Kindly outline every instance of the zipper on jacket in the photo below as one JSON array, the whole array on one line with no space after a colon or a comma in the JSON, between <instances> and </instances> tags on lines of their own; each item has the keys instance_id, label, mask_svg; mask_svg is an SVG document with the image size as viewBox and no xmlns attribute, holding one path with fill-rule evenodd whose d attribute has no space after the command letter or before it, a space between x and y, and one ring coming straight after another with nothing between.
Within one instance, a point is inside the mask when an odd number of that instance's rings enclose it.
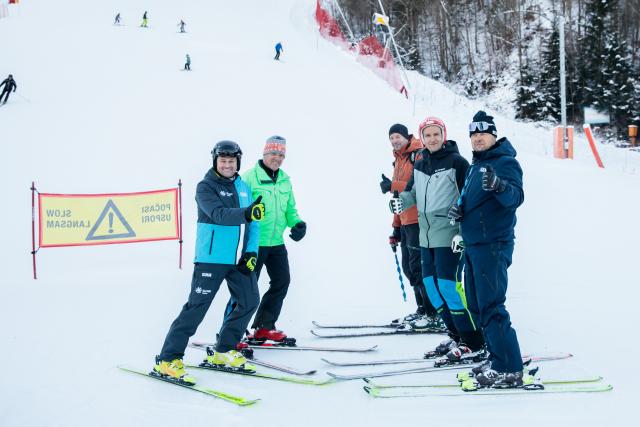
<instances>
[{"instance_id":1,"label":"zipper on jacket","mask_svg":"<svg viewBox=\"0 0 640 427\"><path fill-rule=\"evenodd\" d=\"M277 227L278 213L279 209L278 200L278 189L276 188L276 184L275 182L273 187L274 191L274 202L275 218L273 228L272 236L270 240L269 244L272 244L275 237Z\"/></svg>"},{"instance_id":2,"label":"zipper on jacket","mask_svg":"<svg viewBox=\"0 0 640 427\"><path fill-rule=\"evenodd\" d=\"M433 175L430 175L429 178L425 187L424 204L424 212L425 220L427 224L426 236L427 240L427 248L429 248L429 235L430 225L426 209L427 205L427 199L428 187L431 179Z\"/></svg>"},{"instance_id":3,"label":"zipper on jacket","mask_svg":"<svg viewBox=\"0 0 640 427\"><path fill-rule=\"evenodd\" d=\"M215 230L212 229L211 236L209 251L209 255L211 255L212 250L212 246L214 238L214 234Z\"/></svg>"}]
</instances>

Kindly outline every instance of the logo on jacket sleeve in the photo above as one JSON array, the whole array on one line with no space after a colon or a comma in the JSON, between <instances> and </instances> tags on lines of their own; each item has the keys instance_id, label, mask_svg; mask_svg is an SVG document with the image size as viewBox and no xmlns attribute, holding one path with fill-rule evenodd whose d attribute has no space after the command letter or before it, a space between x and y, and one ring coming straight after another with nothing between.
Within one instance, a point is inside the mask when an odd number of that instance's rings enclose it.
<instances>
[{"instance_id":1,"label":"logo on jacket sleeve","mask_svg":"<svg viewBox=\"0 0 640 427\"><path fill-rule=\"evenodd\" d=\"M233 196L233 193L225 191L226 190L222 190L218 193L222 196L225 197L229 197Z\"/></svg>"}]
</instances>

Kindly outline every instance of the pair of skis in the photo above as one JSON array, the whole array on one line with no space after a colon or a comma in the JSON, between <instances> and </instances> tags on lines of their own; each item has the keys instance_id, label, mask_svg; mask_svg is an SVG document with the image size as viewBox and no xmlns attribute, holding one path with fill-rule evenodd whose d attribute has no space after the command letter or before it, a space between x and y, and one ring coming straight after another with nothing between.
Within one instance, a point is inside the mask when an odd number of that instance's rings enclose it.
<instances>
[{"instance_id":1,"label":"pair of skis","mask_svg":"<svg viewBox=\"0 0 640 427\"><path fill-rule=\"evenodd\" d=\"M407 324L400 323L395 321L385 324L346 324L328 325L313 321L312 324L319 329L351 329L384 328L395 329L390 331L353 332L343 333L326 333L317 331L313 329L309 332L313 335L320 338L347 338L364 337L383 336L406 335L442 334L446 334L447 330L443 328L430 328L416 329Z\"/></svg>"},{"instance_id":2,"label":"pair of skis","mask_svg":"<svg viewBox=\"0 0 640 427\"><path fill-rule=\"evenodd\" d=\"M256 403L261 399L249 399L233 395L225 392L187 383L169 379L156 374L150 373L124 365L122 365L117 367L124 371L139 375L145 376L149 378L158 380L185 388L193 391L198 392L241 406L248 406Z\"/></svg>"},{"instance_id":3,"label":"pair of skis","mask_svg":"<svg viewBox=\"0 0 640 427\"><path fill-rule=\"evenodd\" d=\"M347 348L325 347L288 345L284 345L273 342L266 342L261 344L248 345L250 349L282 350L297 351L311 351L334 352L364 353L376 350L377 346L357 348ZM259 359L254 356L248 357L254 365L266 367L293 375L311 375L316 373L316 370L309 370L307 371L299 370L285 366L279 365ZM215 343L192 341L189 345L190 347L206 351L206 347L214 347Z\"/></svg>"},{"instance_id":4,"label":"pair of skis","mask_svg":"<svg viewBox=\"0 0 640 427\"><path fill-rule=\"evenodd\" d=\"M463 359L460 363L439 367L432 366L393 370L386 371L368 372L349 374L343 374L328 372L326 374L337 380L345 381L366 378L374 378L421 373L436 372L448 370L469 369L481 364L471 359ZM523 357L523 361L526 365L534 362L539 362L568 359L573 355L569 353L563 353L555 355L527 356ZM376 364L376 362L362 362L362 364L357 366ZM341 366L353 366L353 364L349 364ZM387 361L382 361L386 363Z\"/></svg>"},{"instance_id":5,"label":"pair of skis","mask_svg":"<svg viewBox=\"0 0 640 427\"><path fill-rule=\"evenodd\" d=\"M194 391L202 393L241 406L255 405L260 399L249 399L227 393L222 391L178 381L157 375L153 372L148 372L124 365L117 367L124 371L172 384ZM324 385L336 382L333 378L318 380L275 375L257 372L253 373L217 369L213 367L189 365L190 368L205 369L232 374L250 376L257 378L273 380L306 385ZM304 351L344 352L357 353L364 353L376 350L377 346L358 348L344 348L301 346L286 346L276 343L266 342L258 345L249 345L250 348L257 349ZM310 375L316 372L315 370L301 371L253 358L251 363L296 375ZM206 351L206 346L213 346L213 343L199 342L192 342L189 346Z\"/></svg>"},{"instance_id":6,"label":"pair of skis","mask_svg":"<svg viewBox=\"0 0 640 427\"><path fill-rule=\"evenodd\" d=\"M476 396L489 395L539 394L550 393L586 393L605 392L613 389L611 384L602 383L603 378L599 376L569 379L556 379L544 380L539 383L542 387L532 388L519 388L505 389L483 388L468 392L461 389L459 384L451 383L442 383L420 384L411 383L394 385L378 384L369 379L364 379L367 384L363 388L366 393L377 398L392 398L454 396L472 395Z\"/></svg>"}]
</instances>

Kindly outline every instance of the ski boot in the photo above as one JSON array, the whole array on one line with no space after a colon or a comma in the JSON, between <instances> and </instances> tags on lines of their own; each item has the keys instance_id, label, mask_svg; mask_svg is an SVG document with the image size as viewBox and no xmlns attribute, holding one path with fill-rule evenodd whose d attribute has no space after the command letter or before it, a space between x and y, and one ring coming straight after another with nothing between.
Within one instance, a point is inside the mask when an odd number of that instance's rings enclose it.
<instances>
[{"instance_id":1,"label":"ski boot","mask_svg":"<svg viewBox=\"0 0 640 427\"><path fill-rule=\"evenodd\" d=\"M248 343L246 342L239 342L236 346L236 350L242 354L245 358L249 359L253 359L254 355L254 352L252 348L250 348Z\"/></svg>"},{"instance_id":2,"label":"ski boot","mask_svg":"<svg viewBox=\"0 0 640 427\"><path fill-rule=\"evenodd\" d=\"M464 343L460 343L453 347L442 357L434 361L434 367L438 367L463 364L472 364L481 362L488 359L488 354L483 347L480 350L474 351Z\"/></svg>"},{"instance_id":3,"label":"ski boot","mask_svg":"<svg viewBox=\"0 0 640 427\"><path fill-rule=\"evenodd\" d=\"M218 352L209 347L207 349L207 356L200 366L212 368L221 370L245 373L256 373L256 367L248 363L247 359L239 352L235 350L231 350L226 352Z\"/></svg>"},{"instance_id":4,"label":"ski boot","mask_svg":"<svg viewBox=\"0 0 640 427\"><path fill-rule=\"evenodd\" d=\"M422 308L418 308L416 312L407 315L402 318L398 318L393 320L390 322L392 325L399 326L409 323L422 317L425 316L425 312Z\"/></svg>"},{"instance_id":5,"label":"ski boot","mask_svg":"<svg viewBox=\"0 0 640 427\"><path fill-rule=\"evenodd\" d=\"M196 381L193 377L187 376L187 372L185 370L183 362L181 359L176 359L169 361L160 360L159 356L156 356L156 363L152 371L149 375L160 377L165 380L189 386L195 385Z\"/></svg>"},{"instance_id":6,"label":"ski boot","mask_svg":"<svg viewBox=\"0 0 640 427\"><path fill-rule=\"evenodd\" d=\"M419 331L424 331L447 330L446 326L442 320L441 320L439 315L430 316L425 315L412 321L408 322L414 330Z\"/></svg>"},{"instance_id":7,"label":"ski boot","mask_svg":"<svg viewBox=\"0 0 640 427\"><path fill-rule=\"evenodd\" d=\"M434 350L425 352L424 357L426 359L436 358L437 357L446 355L449 351L451 349L457 346L457 341L451 338L441 342Z\"/></svg>"},{"instance_id":8,"label":"ski boot","mask_svg":"<svg viewBox=\"0 0 640 427\"><path fill-rule=\"evenodd\" d=\"M534 377L529 372L524 371L501 373L492 369L488 369L476 376L477 388L494 388L501 389L520 388L528 390L540 390L545 388L541 383L535 381Z\"/></svg>"},{"instance_id":9,"label":"ski boot","mask_svg":"<svg viewBox=\"0 0 640 427\"><path fill-rule=\"evenodd\" d=\"M289 338L286 334L279 330L274 329L260 328L256 328L253 334L247 335L247 340L249 344L263 344L267 341L272 341L282 346L295 346L296 341L295 338Z\"/></svg>"}]
</instances>

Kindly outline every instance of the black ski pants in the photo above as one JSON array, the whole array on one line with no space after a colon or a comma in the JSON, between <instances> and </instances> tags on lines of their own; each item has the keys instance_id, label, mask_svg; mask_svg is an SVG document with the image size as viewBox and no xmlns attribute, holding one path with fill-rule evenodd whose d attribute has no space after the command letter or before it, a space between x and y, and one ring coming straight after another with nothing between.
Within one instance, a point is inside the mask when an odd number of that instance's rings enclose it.
<instances>
[{"instance_id":1,"label":"black ski pants","mask_svg":"<svg viewBox=\"0 0 640 427\"><path fill-rule=\"evenodd\" d=\"M262 269L265 266L270 279L270 284L269 288L262 298L251 328L265 328L270 330L275 328L275 324L279 317L290 283L290 273L287 250L284 244L281 245L268 247L264 246L259 247L258 258L255 271L258 280Z\"/></svg>"},{"instance_id":2,"label":"black ski pants","mask_svg":"<svg viewBox=\"0 0 640 427\"><path fill-rule=\"evenodd\" d=\"M11 92L11 90L7 90L5 89L0 95L0 103L6 103L8 99ZM2 100L3 98L4 96L4 101Z\"/></svg>"},{"instance_id":3,"label":"black ski pants","mask_svg":"<svg viewBox=\"0 0 640 427\"><path fill-rule=\"evenodd\" d=\"M417 224L402 225L400 229L401 233L401 239L402 269L405 275L408 279L413 289L419 313L435 316L438 313L431 303L422 280L422 275L421 256L419 242L419 225Z\"/></svg>"},{"instance_id":4,"label":"black ski pants","mask_svg":"<svg viewBox=\"0 0 640 427\"><path fill-rule=\"evenodd\" d=\"M191 289L187 303L183 306L181 312L171 325L160 354L160 360L170 361L177 358L182 358L190 337L194 335L198 327L204 318L223 280L226 280L232 298L235 304L232 309L225 317L219 332L219 336L216 346L216 351L225 352L235 349L242 338L249 322L259 303L259 291L255 274L245 275L239 272L235 265L196 263L194 267Z\"/></svg>"}]
</instances>

